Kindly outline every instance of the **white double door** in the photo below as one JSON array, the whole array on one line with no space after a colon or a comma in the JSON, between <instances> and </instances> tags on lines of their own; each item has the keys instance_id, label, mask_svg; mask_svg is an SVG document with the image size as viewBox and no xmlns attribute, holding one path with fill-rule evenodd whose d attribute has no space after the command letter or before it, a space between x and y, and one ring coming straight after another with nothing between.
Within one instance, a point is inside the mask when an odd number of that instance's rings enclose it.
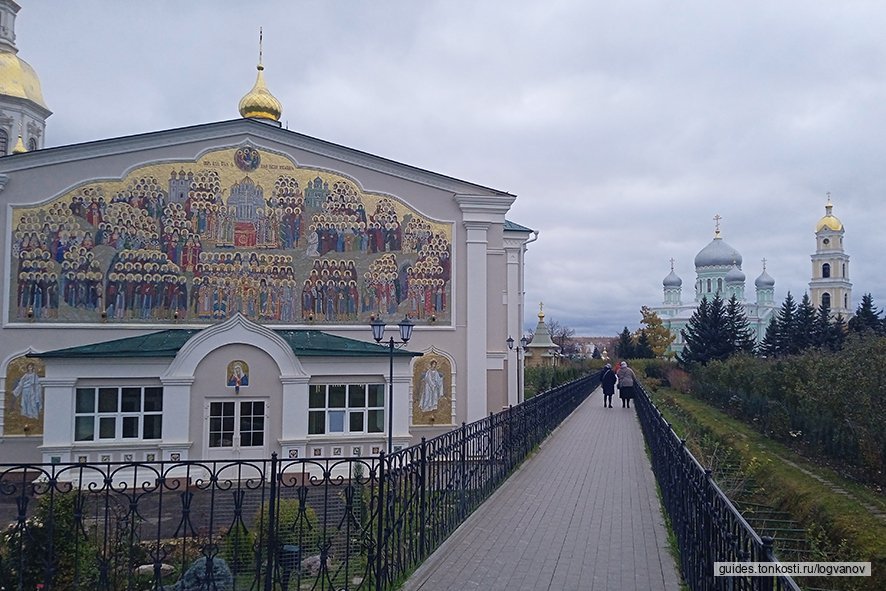
<instances>
[{"instance_id":1,"label":"white double door","mask_svg":"<svg viewBox=\"0 0 886 591\"><path fill-rule=\"evenodd\" d=\"M261 399L227 399L208 400L206 407L206 424L204 435L208 459L217 460L242 459L256 459L265 458L268 454L268 401Z\"/></svg>"}]
</instances>

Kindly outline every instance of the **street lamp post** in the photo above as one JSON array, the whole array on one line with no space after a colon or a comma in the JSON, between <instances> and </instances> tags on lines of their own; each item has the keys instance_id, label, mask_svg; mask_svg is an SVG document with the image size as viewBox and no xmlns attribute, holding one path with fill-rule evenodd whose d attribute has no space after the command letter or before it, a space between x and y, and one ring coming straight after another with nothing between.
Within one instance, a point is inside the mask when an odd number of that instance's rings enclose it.
<instances>
[{"instance_id":1,"label":"street lamp post","mask_svg":"<svg viewBox=\"0 0 886 591\"><path fill-rule=\"evenodd\" d=\"M520 356L522 350L523 352L529 341L525 336L520 339L520 343L516 349L515 363L516 375L517 397L517 403L522 402L523 396L520 383L521 371ZM509 349L510 350L514 350L515 341L510 335L506 341Z\"/></svg>"},{"instance_id":2,"label":"street lamp post","mask_svg":"<svg viewBox=\"0 0 886 591\"><path fill-rule=\"evenodd\" d=\"M405 346L411 337L414 324L407 315L398 325L400 333L400 343L396 342L393 336L391 336L388 343L389 353L389 373L388 396L388 440L387 451L390 456L393 450L392 444L393 428L393 367L394 351L397 346ZM376 317L370 324L374 340L379 344L384 339L385 323Z\"/></svg>"}]
</instances>

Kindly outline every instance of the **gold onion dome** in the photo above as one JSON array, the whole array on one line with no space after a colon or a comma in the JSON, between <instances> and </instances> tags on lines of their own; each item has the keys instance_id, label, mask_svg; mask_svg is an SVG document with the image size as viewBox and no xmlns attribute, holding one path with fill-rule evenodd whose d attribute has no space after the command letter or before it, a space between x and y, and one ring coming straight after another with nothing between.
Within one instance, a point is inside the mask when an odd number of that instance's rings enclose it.
<instances>
[{"instance_id":1,"label":"gold onion dome","mask_svg":"<svg viewBox=\"0 0 886 591\"><path fill-rule=\"evenodd\" d=\"M255 84L251 90L239 101L239 111L242 117L249 118L268 119L274 121L279 121L282 113L282 105L280 101L270 93L265 84L263 73L263 66L260 62L257 67L258 72Z\"/></svg>"},{"instance_id":2,"label":"gold onion dome","mask_svg":"<svg viewBox=\"0 0 886 591\"><path fill-rule=\"evenodd\" d=\"M840 220L835 216L832 213L833 206L829 200L825 207L826 211L826 215L819 220L816 226L816 232L818 232L825 228L837 232L843 231L843 226Z\"/></svg>"},{"instance_id":3,"label":"gold onion dome","mask_svg":"<svg viewBox=\"0 0 886 591\"><path fill-rule=\"evenodd\" d=\"M0 54L0 95L15 97L29 100L46 109L39 80L33 68L26 62L13 53L3 50Z\"/></svg>"}]
</instances>

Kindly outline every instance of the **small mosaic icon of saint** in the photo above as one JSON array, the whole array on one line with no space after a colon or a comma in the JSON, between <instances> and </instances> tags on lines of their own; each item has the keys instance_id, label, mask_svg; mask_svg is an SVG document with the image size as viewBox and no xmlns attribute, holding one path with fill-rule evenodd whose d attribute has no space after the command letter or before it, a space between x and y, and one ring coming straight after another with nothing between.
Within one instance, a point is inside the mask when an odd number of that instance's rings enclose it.
<instances>
[{"instance_id":1,"label":"small mosaic icon of saint","mask_svg":"<svg viewBox=\"0 0 886 591\"><path fill-rule=\"evenodd\" d=\"M16 384L13 390L13 394L16 399L19 399L22 416L35 419L39 417L43 404L41 388L39 384L39 378L34 363L28 363L25 373L21 377Z\"/></svg>"},{"instance_id":2,"label":"small mosaic icon of saint","mask_svg":"<svg viewBox=\"0 0 886 591\"><path fill-rule=\"evenodd\" d=\"M422 374L421 381L421 397L419 403L420 410L427 412L436 410L440 399L443 395L444 376L438 369L438 365L437 360L431 360L428 369Z\"/></svg>"},{"instance_id":3,"label":"small mosaic icon of saint","mask_svg":"<svg viewBox=\"0 0 886 591\"><path fill-rule=\"evenodd\" d=\"M240 387L244 387L249 385L249 374L248 365L242 361L234 361L229 364L227 373L228 377L227 382L227 387L234 387L236 393L239 393Z\"/></svg>"}]
</instances>

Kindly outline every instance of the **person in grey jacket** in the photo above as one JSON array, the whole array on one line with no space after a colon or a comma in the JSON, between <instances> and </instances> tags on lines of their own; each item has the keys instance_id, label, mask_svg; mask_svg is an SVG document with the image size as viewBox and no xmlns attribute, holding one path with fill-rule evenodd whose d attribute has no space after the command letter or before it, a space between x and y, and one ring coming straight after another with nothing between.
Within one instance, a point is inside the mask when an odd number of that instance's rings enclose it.
<instances>
[{"instance_id":1,"label":"person in grey jacket","mask_svg":"<svg viewBox=\"0 0 886 591\"><path fill-rule=\"evenodd\" d=\"M630 408L630 402L634 395L634 387L637 380L636 376L631 368L630 369L625 361L621 361L620 366L617 372L619 392L623 408Z\"/></svg>"}]
</instances>

